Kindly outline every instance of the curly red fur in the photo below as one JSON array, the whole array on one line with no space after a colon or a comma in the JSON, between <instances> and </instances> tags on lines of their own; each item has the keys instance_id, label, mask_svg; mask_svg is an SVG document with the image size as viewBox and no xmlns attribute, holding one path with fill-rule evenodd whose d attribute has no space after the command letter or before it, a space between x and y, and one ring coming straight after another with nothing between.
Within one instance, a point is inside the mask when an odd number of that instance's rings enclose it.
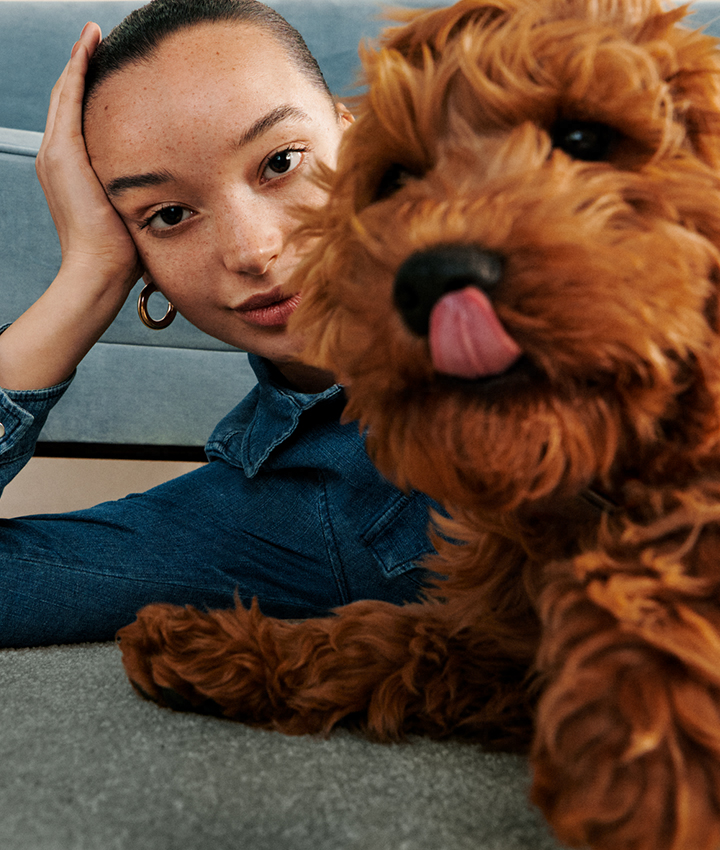
<instances>
[{"instance_id":1,"label":"curly red fur","mask_svg":"<svg viewBox=\"0 0 720 850\"><path fill-rule=\"evenodd\" d=\"M349 387L348 416L359 419L376 464L400 486L422 489L446 505L454 519L436 519L437 554L426 565L442 575L424 602L398 607L368 600L341 608L333 617L291 624L263 617L259 608L207 612L153 605L120 634L125 666L137 689L151 698L293 733L327 732L339 722L356 724L381 741L417 731L429 735L469 734L496 746L531 749L534 797L562 841L604 850L710 850L720 843L720 345L717 291L720 271L720 61L714 40L681 25L686 9L663 10L656 0L463 0L448 9L406 15L377 48L362 50L368 91L358 102L358 120L345 136L336 172L322 175L331 195L324 209L308 212L301 232L312 244L292 286L304 287L295 326L307 336L307 358L337 374ZM482 380L451 380L437 372L427 338L408 327L393 302L394 278L406 258L437 246L470 246L497 252L506 263L491 303L503 328L523 353L520 369ZM619 140L607 157L575 159L552 140L555 121L568 118L613 128Z\"/></svg>"}]
</instances>

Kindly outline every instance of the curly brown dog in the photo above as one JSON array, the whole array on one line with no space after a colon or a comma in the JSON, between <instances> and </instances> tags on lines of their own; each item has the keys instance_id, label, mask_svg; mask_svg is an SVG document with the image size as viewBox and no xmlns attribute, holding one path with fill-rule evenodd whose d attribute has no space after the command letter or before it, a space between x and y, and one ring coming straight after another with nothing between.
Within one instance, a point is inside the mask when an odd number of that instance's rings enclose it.
<instances>
[{"instance_id":1,"label":"curly brown dog","mask_svg":"<svg viewBox=\"0 0 720 850\"><path fill-rule=\"evenodd\" d=\"M310 218L304 233L317 239L298 275L306 283L297 321L307 330L310 355L349 386L348 416L359 419L378 467L401 486L422 489L447 506L455 520L440 522L432 569L443 575L424 602L400 607L369 601L348 605L329 618L292 624L263 617L258 608L208 612L165 606L148 607L121 635L125 666L136 687L148 697L294 733L325 732L340 721L355 722L379 740L407 734L469 734L499 746L532 746L533 797L564 842L616 850L710 850L720 843L720 347L717 287L720 277L720 63L713 39L678 25L685 10L663 11L655 0L464 0L452 8L415 15L387 33L381 49L363 55L370 89L344 142L328 206Z\"/></svg>"}]
</instances>

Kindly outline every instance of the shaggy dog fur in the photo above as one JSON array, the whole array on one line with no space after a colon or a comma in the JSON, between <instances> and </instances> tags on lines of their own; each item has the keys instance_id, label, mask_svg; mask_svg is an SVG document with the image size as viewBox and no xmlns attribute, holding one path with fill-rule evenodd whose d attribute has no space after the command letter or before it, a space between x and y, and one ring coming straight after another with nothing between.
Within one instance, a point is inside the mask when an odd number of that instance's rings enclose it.
<instances>
[{"instance_id":1,"label":"shaggy dog fur","mask_svg":"<svg viewBox=\"0 0 720 850\"><path fill-rule=\"evenodd\" d=\"M720 62L713 39L679 25L684 10L663 11L655 0L462 0L455 7L414 15L386 33L381 49L363 54L369 90L344 141L327 208L313 214L304 231L318 239L299 274L306 291L296 320L307 330L310 355L349 386L348 416L359 419L378 467L401 486L421 489L446 505L454 520L438 521L437 554L427 565L443 575L424 602L400 607L369 601L348 605L329 618L291 624L263 617L257 608L207 612L153 605L120 634L128 676L142 693L159 702L188 706L292 733L326 732L339 721L358 723L378 740L410 733L472 735L497 746L530 747L534 776L532 795L561 839L571 844L627 850L710 850L720 843L720 348L717 294L720 269Z\"/></svg>"}]
</instances>

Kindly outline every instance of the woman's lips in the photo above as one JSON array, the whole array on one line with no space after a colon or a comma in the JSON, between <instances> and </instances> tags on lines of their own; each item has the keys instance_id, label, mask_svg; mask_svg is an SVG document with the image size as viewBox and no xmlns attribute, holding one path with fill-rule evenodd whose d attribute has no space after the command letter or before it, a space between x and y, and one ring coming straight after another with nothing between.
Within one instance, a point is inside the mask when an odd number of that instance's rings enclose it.
<instances>
[{"instance_id":1,"label":"woman's lips","mask_svg":"<svg viewBox=\"0 0 720 850\"><path fill-rule=\"evenodd\" d=\"M268 293L253 296L245 301L236 311L242 315L243 319L251 324L261 327L281 327L287 324L288 320L299 304L301 298L300 293L287 297L279 286L278 288Z\"/></svg>"}]
</instances>

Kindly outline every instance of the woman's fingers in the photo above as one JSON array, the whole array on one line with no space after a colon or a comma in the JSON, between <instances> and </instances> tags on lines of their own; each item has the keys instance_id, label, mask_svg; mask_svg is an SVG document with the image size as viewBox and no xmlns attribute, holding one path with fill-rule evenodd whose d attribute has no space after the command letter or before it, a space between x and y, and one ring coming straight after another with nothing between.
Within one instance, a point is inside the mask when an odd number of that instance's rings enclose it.
<instances>
[{"instance_id":1,"label":"woman's fingers","mask_svg":"<svg viewBox=\"0 0 720 850\"><path fill-rule=\"evenodd\" d=\"M92 22L86 25L72 51L72 55L51 94L45 133L36 162L36 170L59 236L64 262L98 263L107 270L108 279L124 281L123 288L128 291L140 275L135 247L124 224L110 203L89 159L83 134L83 103L88 62L102 38L100 28Z\"/></svg>"},{"instance_id":2,"label":"woman's fingers","mask_svg":"<svg viewBox=\"0 0 720 850\"><path fill-rule=\"evenodd\" d=\"M73 131L82 133L82 113L81 109L84 92L85 75L87 71L88 61L93 54L101 39L101 31L99 26L93 22L89 22L85 26L78 41L73 46L70 59L52 90L45 130L45 139L49 140L54 130L58 109L61 99L66 102L70 100L79 109L71 110L68 115L61 113L66 119L71 118L74 124Z\"/></svg>"}]
</instances>

